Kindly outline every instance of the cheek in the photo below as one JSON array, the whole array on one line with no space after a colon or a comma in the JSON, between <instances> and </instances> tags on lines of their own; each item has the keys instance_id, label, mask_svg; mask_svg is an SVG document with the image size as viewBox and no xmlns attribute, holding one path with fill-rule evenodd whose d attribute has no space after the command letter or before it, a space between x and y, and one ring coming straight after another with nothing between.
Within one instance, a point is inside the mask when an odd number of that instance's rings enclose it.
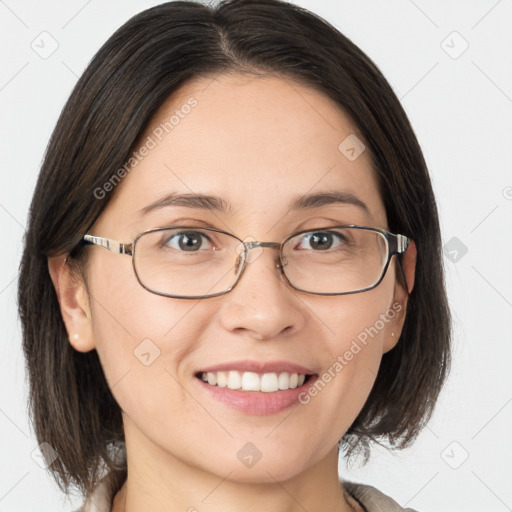
<instances>
[{"instance_id":1,"label":"cheek","mask_svg":"<svg viewBox=\"0 0 512 512\"><path fill-rule=\"evenodd\" d=\"M323 354L323 366L317 381L301 398L301 402L309 413L315 417L319 428L325 432L325 442L326 447L335 442L343 435L353 422L364 405L375 381L382 357L384 340L389 333L389 324L395 312L391 309L393 288L384 281L382 286L368 292L338 298L335 303L321 310L317 307L318 316L325 319L325 327L326 339L321 347ZM316 307L311 302L311 307L314 312Z\"/></svg>"},{"instance_id":2,"label":"cheek","mask_svg":"<svg viewBox=\"0 0 512 512\"><path fill-rule=\"evenodd\" d=\"M327 297L323 303L309 299L303 299L318 320L318 325L322 327L322 334L323 342L322 347L333 362L340 356L346 355L346 360L355 362L349 366L356 366L362 362L375 360L375 355L382 356L382 342L388 334L390 324L396 313L392 310L393 292L392 280L385 278L378 287L367 292L337 297Z\"/></svg>"},{"instance_id":3,"label":"cheek","mask_svg":"<svg viewBox=\"0 0 512 512\"><path fill-rule=\"evenodd\" d=\"M143 289L137 280L129 264L127 268L111 267L95 274L97 278L91 280L91 302L94 337L98 354L109 385L116 399L122 408L127 410L142 403L146 409L152 407L153 397L173 395L173 408L177 408L185 396L183 389L173 380L180 362L186 359L196 348L196 344L204 327L197 314L197 300L188 301L159 296ZM157 410L153 417L158 417Z\"/></svg>"},{"instance_id":4,"label":"cheek","mask_svg":"<svg viewBox=\"0 0 512 512\"><path fill-rule=\"evenodd\" d=\"M172 338L176 338L175 333L180 333L180 340L186 327L192 329L195 325L187 319L197 303L195 300L182 300L156 295L143 288L137 280L131 264L131 258L117 255L117 259L113 260L114 255L99 261L91 278L91 299L93 311L93 321L97 343L101 351L113 345L122 352L129 352L145 339L154 340L161 350L165 350L165 346Z\"/></svg>"}]
</instances>

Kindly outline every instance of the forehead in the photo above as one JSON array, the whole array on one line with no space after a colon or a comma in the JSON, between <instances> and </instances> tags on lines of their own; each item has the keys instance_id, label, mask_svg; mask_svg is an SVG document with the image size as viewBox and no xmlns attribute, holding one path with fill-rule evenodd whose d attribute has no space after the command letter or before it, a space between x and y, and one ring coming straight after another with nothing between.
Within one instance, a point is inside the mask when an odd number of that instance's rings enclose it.
<instances>
[{"instance_id":1,"label":"forehead","mask_svg":"<svg viewBox=\"0 0 512 512\"><path fill-rule=\"evenodd\" d=\"M137 158L132 160L131 169L119 185L105 212L107 216L123 218L137 223L138 212L169 193L217 195L224 200L227 214L236 214L263 221L285 213L284 209L299 195L327 191L343 191L360 199L368 205L368 222L385 225L385 214L369 152L364 150L356 159L348 158L344 149L358 131L348 115L332 100L320 92L281 77L231 74L201 77L188 81L172 94L153 117L137 143Z\"/></svg>"}]
</instances>

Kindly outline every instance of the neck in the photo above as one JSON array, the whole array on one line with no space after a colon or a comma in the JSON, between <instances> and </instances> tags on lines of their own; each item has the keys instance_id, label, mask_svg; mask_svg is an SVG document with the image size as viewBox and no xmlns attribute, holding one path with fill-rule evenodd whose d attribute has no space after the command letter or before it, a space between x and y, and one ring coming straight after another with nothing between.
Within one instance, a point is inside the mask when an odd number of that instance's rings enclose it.
<instances>
[{"instance_id":1,"label":"neck","mask_svg":"<svg viewBox=\"0 0 512 512\"><path fill-rule=\"evenodd\" d=\"M150 510L154 512L204 512L236 512L247 509L262 510L269 512L302 512L306 510L322 510L328 512L354 512L356 508L352 499L344 493L343 488L338 476L338 452L335 446L326 457L297 475L280 482L269 475L270 479L263 483L243 482L230 480L231 471L227 468L216 475L202 470L168 455L159 458L155 453L144 452L147 457L139 457L137 451L132 451L127 443L128 477L114 499L112 512L134 512L142 510Z\"/></svg>"}]
</instances>

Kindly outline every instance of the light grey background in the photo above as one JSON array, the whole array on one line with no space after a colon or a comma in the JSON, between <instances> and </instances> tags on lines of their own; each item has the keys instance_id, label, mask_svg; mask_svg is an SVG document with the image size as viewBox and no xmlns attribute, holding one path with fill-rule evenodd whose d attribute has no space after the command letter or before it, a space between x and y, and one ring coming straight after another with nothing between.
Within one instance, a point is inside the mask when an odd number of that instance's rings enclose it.
<instances>
[{"instance_id":1,"label":"light grey background","mask_svg":"<svg viewBox=\"0 0 512 512\"><path fill-rule=\"evenodd\" d=\"M511 376L512 348L510 321L512 314L512 155L510 150L512 131L512 0L458 1L395 0L384 2L375 1L296 0L301 5L326 18L362 48L381 69L403 103L422 146L431 172L441 217L449 295L454 317L454 367L431 422L412 448L396 455L377 448L367 468L339 466L344 478L372 484L403 504L423 512L500 512L512 509L511 461L512 380ZM16 305L17 271L28 208L45 147L61 110L75 82L95 52L120 25L137 12L161 2L150 1L49 0L45 2L0 0L0 155L0 221L2 239L0 289L1 346L0 427L1 438L0 512L72 510L82 500L66 501L32 455L39 453L26 413L26 381ZM50 56L43 54L58 44Z\"/></svg>"}]
</instances>

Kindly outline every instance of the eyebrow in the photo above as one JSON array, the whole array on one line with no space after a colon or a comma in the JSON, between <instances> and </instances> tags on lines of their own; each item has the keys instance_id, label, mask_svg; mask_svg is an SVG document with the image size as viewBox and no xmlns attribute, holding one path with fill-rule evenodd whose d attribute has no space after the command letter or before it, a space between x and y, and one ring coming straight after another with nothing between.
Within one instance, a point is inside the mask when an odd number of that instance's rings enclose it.
<instances>
[{"instance_id":1,"label":"eyebrow","mask_svg":"<svg viewBox=\"0 0 512 512\"><path fill-rule=\"evenodd\" d=\"M155 210L172 206L179 206L212 211L223 213L233 213L233 206L221 197L205 194L183 194L171 193L144 207L137 212L139 216L143 216ZM347 191L332 191L326 192L312 193L298 196L291 201L288 207L291 211L319 208L323 206L335 204L344 204L356 206L369 214L369 210L366 204L352 193Z\"/></svg>"}]
</instances>

